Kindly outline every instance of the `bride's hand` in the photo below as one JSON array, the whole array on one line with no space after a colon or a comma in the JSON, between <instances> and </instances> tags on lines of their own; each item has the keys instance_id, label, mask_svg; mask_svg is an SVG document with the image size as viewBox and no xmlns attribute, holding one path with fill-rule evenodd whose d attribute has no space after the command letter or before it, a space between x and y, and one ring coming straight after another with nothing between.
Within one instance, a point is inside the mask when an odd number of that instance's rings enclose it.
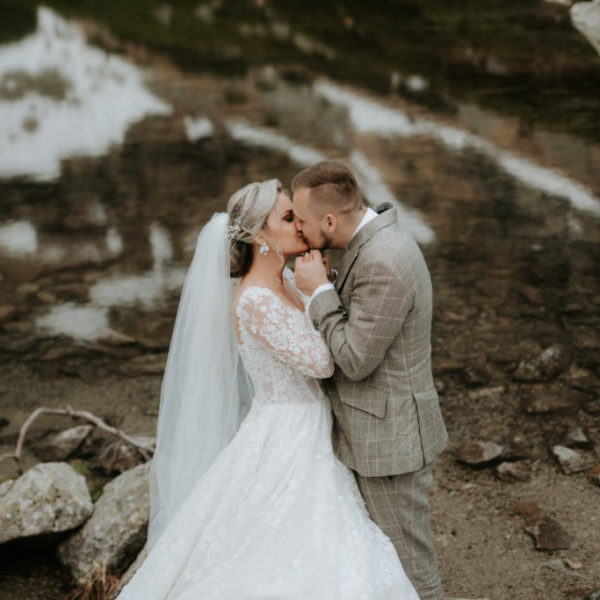
<instances>
[{"instance_id":1,"label":"bride's hand","mask_svg":"<svg viewBox=\"0 0 600 600\"><path fill-rule=\"evenodd\" d=\"M328 281L330 282L334 282L335 280L335 275L331 268L330 263L329 257L321 251L323 265L324 265Z\"/></svg>"},{"instance_id":2,"label":"bride's hand","mask_svg":"<svg viewBox=\"0 0 600 600\"><path fill-rule=\"evenodd\" d=\"M319 250L311 250L303 256L299 256L296 260L295 271L295 279L296 287L305 295L310 296L321 285L328 282L326 269L323 258Z\"/></svg>"}]
</instances>

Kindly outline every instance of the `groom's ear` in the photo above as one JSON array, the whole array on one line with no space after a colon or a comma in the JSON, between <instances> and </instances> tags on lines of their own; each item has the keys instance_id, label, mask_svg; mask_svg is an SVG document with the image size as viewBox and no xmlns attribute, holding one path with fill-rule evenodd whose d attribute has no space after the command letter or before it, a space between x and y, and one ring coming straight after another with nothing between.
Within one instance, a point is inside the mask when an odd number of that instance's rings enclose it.
<instances>
[{"instance_id":1,"label":"groom's ear","mask_svg":"<svg viewBox=\"0 0 600 600\"><path fill-rule=\"evenodd\" d=\"M323 218L324 223L327 230L331 233L335 232L337 228L339 222L338 218L335 214L331 213L326 213Z\"/></svg>"}]
</instances>

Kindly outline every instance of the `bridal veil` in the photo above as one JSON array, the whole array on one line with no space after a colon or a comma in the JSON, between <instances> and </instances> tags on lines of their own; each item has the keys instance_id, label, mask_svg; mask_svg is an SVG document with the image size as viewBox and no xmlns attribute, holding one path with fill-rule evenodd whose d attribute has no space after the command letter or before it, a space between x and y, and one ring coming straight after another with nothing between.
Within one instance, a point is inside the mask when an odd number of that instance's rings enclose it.
<instances>
[{"instance_id":1,"label":"bridal veil","mask_svg":"<svg viewBox=\"0 0 600 600\"><path fill-rule=\"evenodd\" d=\"M250 396L250 385L240 362L232 317L233 281L230 277L228 226L228 213L216 213L198 236L196 250L185 280L170 346L161 392L156 448L150 469L150 495L151 505L148 535L148 549L153 546L201 476L235 434L244 415Z\"/></svg>"}]
</instances>

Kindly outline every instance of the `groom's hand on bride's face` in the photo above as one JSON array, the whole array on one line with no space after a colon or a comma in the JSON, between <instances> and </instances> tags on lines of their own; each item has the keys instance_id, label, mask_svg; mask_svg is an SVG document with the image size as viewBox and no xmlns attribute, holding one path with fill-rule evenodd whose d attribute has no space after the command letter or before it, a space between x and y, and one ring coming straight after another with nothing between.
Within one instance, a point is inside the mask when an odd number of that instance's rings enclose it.
<instances>
[{"instance_id":1,"label":"groom's hand on bride's face","mask_svg":"<svg viewBox=\"0 0 600 600\"><path fill-rule=\"evenodd\" d=\"M295 265L295 279L296 287L305 295L310 296L320 285L328 283L328 277L322 254L319 250L311 250L303 256L298 256Z\"/></svg>"}]
</instances>

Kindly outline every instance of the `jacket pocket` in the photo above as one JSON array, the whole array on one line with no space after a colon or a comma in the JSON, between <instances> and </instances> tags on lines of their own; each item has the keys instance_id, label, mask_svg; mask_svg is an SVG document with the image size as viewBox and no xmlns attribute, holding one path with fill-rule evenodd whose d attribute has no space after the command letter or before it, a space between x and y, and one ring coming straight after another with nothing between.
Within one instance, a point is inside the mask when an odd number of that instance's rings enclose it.
<instances>
[{"instance_id":1,"label":"jacket pocket","mask_svg":"<svg viewBox=\"0 0 600 600\"><path fill-rule=\"evenodd\" d=\"M444 424L439 403L438 393L434 388L423 392L413 392L413 396L415 401L416 406L422 445L424 455L427 463L433 459L445 444L447 439L447 433Z\"/></svg>"},{"instance_id":2,"label":"jacket pocket","mask_svg":"<svg viewBox=\"0 0 600 600\"><path fill-rule=\"evenodd\" d=\"M363 412L367 413L380 419L384 419L387 412L388 394L368 385L352 382L354 383L338 395L343 403Z\"/></svg>"}]
</instances>

